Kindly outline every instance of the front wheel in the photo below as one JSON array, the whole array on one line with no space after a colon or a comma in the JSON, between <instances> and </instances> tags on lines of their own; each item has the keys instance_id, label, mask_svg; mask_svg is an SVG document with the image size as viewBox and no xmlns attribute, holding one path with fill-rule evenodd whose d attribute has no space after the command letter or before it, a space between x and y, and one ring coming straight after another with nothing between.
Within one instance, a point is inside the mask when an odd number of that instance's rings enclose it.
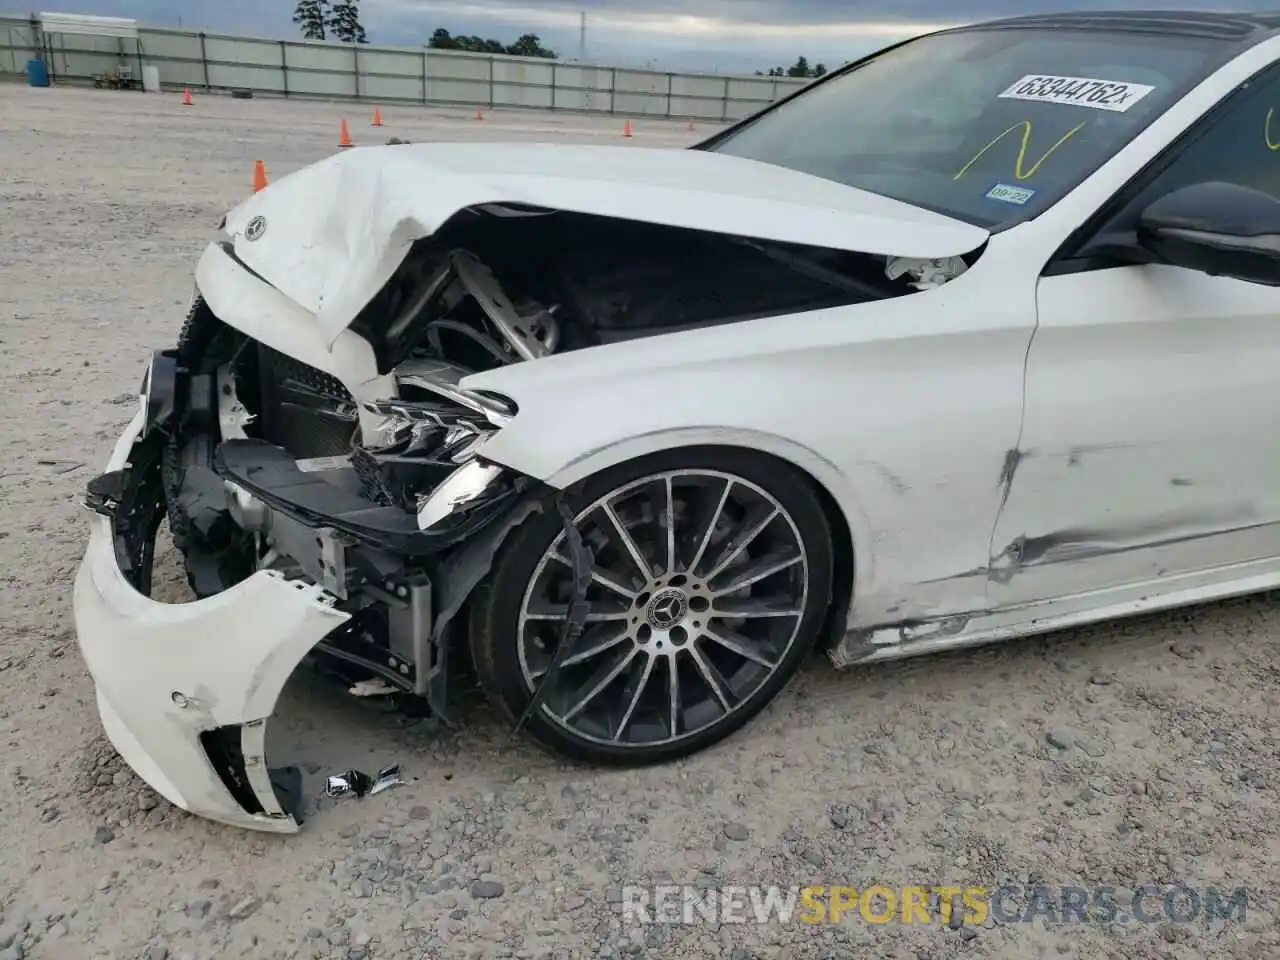
<instances>
[{"instance_id":1,"label":"front wheel","mask_svg":"<svg viewBox=\"0 0 1280 960\"><path fill-rule=\"evenodd\" d=\"M568 495L575 526L594 558L587 627L547 680L572 596L569 556L561 520L553 513L538 516L513 533L497 561L491 583L476 592L471 615L471 649L479 677L492 699L512 717L520 716L540 683L550 684L526 728L544 745L567 756L598 763L643 764L686 756L723 739L757 714L795 673L818 635L829 600L832 546L827 521L810 480L777 459L740 450L698 448L649 456L591 477Z\"/></svg>"}]
</instances>

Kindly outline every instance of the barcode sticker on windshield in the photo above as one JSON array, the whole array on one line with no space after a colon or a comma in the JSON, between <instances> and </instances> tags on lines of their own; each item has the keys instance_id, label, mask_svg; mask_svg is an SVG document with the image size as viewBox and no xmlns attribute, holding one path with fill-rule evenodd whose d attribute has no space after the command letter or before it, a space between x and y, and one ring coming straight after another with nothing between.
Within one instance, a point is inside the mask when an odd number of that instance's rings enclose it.
<instances>
[{"instance_id":1,"label":"barcode sticker on windshield","mask_svg":"<svg viewBox=\"0 0 1280 960\"><path fill-rule=\"evenodd\" d=\"M1150 85L1076 77L1041 75L1026 75L997 96L1002 98L1073 105L1116 112L1125 112L1156 88Z\"/></svg>"}]
</instances>

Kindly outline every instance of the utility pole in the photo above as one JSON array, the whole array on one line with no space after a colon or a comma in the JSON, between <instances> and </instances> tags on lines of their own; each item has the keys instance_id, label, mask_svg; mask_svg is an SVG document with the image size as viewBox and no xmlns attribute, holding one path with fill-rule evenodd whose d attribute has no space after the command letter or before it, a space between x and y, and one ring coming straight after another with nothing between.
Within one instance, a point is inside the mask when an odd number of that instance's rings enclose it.
<instances>
[{"instance_id":1,"label":"utility pole","mask_svg":"<svg viewBox=\"0 0 1280 960\"><path fill-rule=\"evenodd\" d=\"M580 39L579 62L585 62L586 58L586 44L587 22L587 16L586 11L580 11Z\"/></svg>"}]
</instances>

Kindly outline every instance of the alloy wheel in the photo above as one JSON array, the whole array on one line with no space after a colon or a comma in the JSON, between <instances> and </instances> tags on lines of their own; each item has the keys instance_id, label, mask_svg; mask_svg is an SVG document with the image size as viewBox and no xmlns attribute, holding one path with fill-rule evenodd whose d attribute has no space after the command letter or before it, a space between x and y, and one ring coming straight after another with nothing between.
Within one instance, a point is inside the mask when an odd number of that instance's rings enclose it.
<instances>
[{"instance_id":1,"label":"alloy wheel","mask_svg":"<svg viewBox=\"0 0 1280 960\"><path fill-rule=\"evenodd\" d=\"M615 747L650 747L689 738L743 709L784 660L797 638L808 599L809 562L798 526L776 498L756 484L730 473L704 469L664 471L626 484L589 504L573 521L594 559L587 626L550 680L541 708L544 715L576 736ZM562 531L540 557L524 593L518 623L520 669L530 692L547 679L571 598L571 568Z\"/></svg>"}]
</instances>

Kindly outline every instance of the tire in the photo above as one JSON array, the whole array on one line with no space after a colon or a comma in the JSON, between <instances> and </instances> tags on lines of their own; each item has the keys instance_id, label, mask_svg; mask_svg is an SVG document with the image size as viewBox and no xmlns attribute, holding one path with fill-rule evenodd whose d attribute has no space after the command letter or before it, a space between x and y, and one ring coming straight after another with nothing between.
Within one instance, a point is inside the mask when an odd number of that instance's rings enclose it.
<instances>
[{"instance_id":1,"label":"tire","mask_svg":"<svg viewBox=\"0 0 1280 960\"><path fill-rule=\"evenodd\" d=\"M608 469L566 491L566 501L602 575L589 591L593 618L524 728L543 747L564 757L601 765L640 765L673 760L703 750L744 726L777 695L799 668L820 633L832 589L832 544L828 522L811 479L774 457L735 448L698 447L655 454ZM492 702L513 721L525 712L536 686L545 679L563 626L569 564L547 556L553 545L567 558L561 518L549 510L533 517L510 535L496 559L492 576L473 594L469 619L471 652L477 675ZM577 700L625 660L620 673L582 707ZM667 567L671 542L663 516L675 516L676 566ZM740 590L729 588L779 564L783 565ZM760 527L736 553L727 544ZM585 654L603 645L609 648L592 659ZM620 629L624 639L609 640Z\"/></svg>"}]
</instances>

